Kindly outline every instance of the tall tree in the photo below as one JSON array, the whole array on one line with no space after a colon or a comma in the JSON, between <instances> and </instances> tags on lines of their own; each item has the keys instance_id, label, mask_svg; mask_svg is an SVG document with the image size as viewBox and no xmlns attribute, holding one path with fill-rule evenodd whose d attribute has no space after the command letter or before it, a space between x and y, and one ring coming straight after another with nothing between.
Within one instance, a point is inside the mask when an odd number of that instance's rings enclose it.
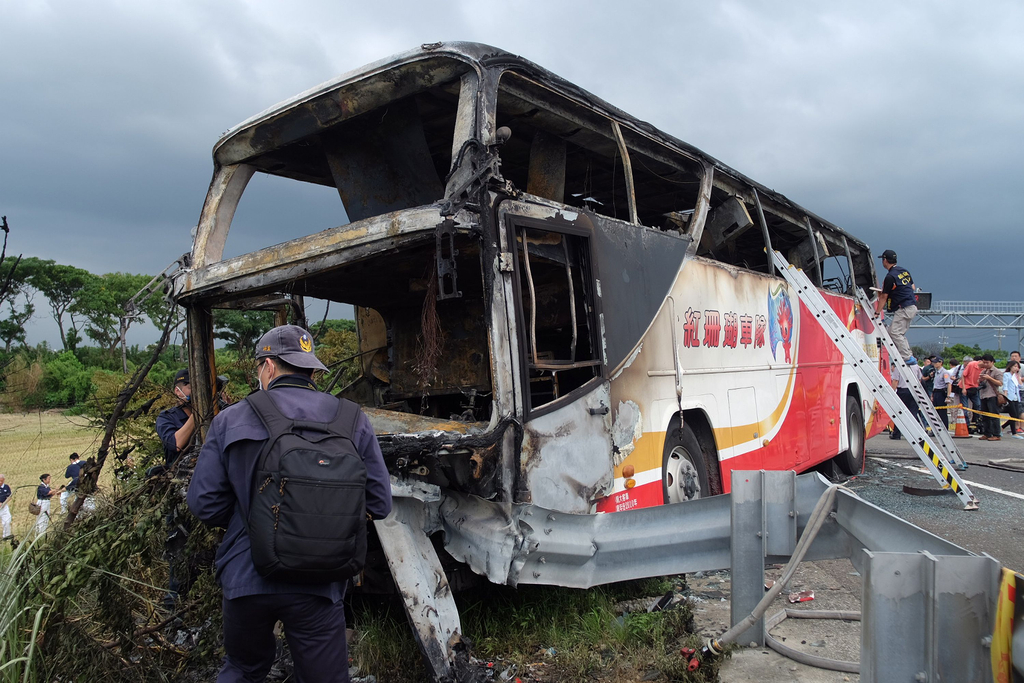
<instances>
[{"instance_id":1,"label":"tall tree","mask_svg":"<svg viewBox=\"0 0 1024 683\"><path fill-rule=\"evenodd\" d=\"M0 229L4 234L2 251L0 249L0 304L7 300L8 294L11 288L11 284L21 259L21 254L12 261L7 255L6 252L10 230L6 215L0 218Z\"/></svg>"},{"instance_id":2,"label":"tall tree","mask_svg":"<svg viewBox=\"0 0 1024 683\"><path fill-rule=\"evenodd\" d=\"M15 342L24 344L26 337L25 325L35 312L31 299L31 293L26 286L27 269L23 266L21 254L13 259L7 256L6 252L9 233L9 226L5 215L0 220L0 227L4 234L3 246L0 250L0 316L6 306L8 315L0 320L0 339L4 344L4 352L8 353ZM17 307L20 299L21 307Z\"/></svg>"},{"instance_id":3,"label":"tall tree","mask_svg":"<svg viewBox=\"0 0 1024 683\"><path fill-rule=\"evenodd\" d=\"M29 284L43 294L50 306L52 317L58 326L64 350L73 350L81 338L79 332L84 321L80 314L76 320L74 305L82 293L96 276L86 270L72 266L57 264L53 261L31 257L23 261L29 272L27 279Z\"/></svg>"},{"instance_id":4,"label":"tall tree","mask_svg":"<svg viewBox=\"0 0 1024 683\"><path fill-rule=\"evenodd\" d=\"M150 282L151 276L122 273L109 273L88 280L70 309L73 313L82 315L86 318L84 326L85 333L99 345L111 351L115 349L120 337L120 322L122 317L127 317L129 322L138 322L149 316L151 321L160 320L160 310L168 311L167 304L157 295L149 299L131 315L126 312L127 303Z\"/></svg>"},{"instance_id":5,"label":"tall tree","mask_svg":"<svg viewBox=\"0 0 1024 683\"><path fill-rule=\"evenodd\" d=\"M245 311L229 309L214 309L214 337L228 342L228 347L237 351L239 357L252 357L256 341L273 327L274 317L273 312L263 311Z\"/></svg>"},{"instance_id":6,"label":"tall tree","mask_svg":"<svg viewBox=\"0 0 1024 683\"><path fill-rule=\"evenodd\" d=\"M30 300L24 300L20 309L16 306L14 301L8 301L9 312L6 318L0 320L0 338L4 343L4 352L9 353L14 343L25 344L26 340L25 324L30 320L34 313L34 306Z\"/></svg>"}]
</instances>

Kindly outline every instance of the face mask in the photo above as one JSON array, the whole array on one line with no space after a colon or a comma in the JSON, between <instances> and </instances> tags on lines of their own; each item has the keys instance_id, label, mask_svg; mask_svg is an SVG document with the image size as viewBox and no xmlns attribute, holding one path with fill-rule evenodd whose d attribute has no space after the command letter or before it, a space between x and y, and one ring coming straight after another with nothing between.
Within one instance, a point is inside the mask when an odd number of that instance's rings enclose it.
<instances>
[{"instance_id":1,"label":"face mask","mask_svg":"<svg viewBox=\"0 0 1024 683\"><path fill-rule=\"evenodd\" d=\"M265 367L265 360L258 370L257 375L259 390L264 391L264 387L262 379L262 368Z\"/></svg>"}]
</instances>

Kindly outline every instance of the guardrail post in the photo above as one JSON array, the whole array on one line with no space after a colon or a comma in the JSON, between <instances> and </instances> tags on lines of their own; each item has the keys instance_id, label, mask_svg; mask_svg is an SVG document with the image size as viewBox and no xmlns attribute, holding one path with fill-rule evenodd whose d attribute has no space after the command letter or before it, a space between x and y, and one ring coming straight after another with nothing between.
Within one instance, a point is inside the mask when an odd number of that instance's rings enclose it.
<instances>
[{"instance_id":1,"label":"guardrail post","mask_svg":"<svg viewBox=\"0 0 1024 683\"><path fill-rule=\"evenodd\" d=\"M764 595L764 566L766 557L771 556L785 560L795 551L797 526L796 493L796 474L792 471L763 471L733 471L731 501L731 625L735 625L753 611ZM743 645L753 642L763 646L765 642L764 617L740 636L737 642Z\"/></svg>"},{"instance_id":2,"label":"guardrail post","mask_svg":"<svg viewBox=\"0 0 1024 683\"><path fill-rule=\"evenodd\" d=\"M934 683L941 681L991 681L990 643L1000 576L1000 564L989 556L937 556L927 552L911 553L865 552L861 649L861 682L866 683L901 680Z\"/></svg>"},{"instance_id":3,"label":"guardrail post","mask_svg":"<svg viewBox=\"0 0 1024 683\"><path fill-rule=\"evenodd\" d=\"M750 614L764 595L764 562L766 546L766 527L764 509L763 485L766 479L764 471L733 471L731 483L731 587L730 624L734 625ZM749 629L740 635L736 642L744 646L752 642L765 645L764 621L762 617Z\"/></svg>"}]
</instances>

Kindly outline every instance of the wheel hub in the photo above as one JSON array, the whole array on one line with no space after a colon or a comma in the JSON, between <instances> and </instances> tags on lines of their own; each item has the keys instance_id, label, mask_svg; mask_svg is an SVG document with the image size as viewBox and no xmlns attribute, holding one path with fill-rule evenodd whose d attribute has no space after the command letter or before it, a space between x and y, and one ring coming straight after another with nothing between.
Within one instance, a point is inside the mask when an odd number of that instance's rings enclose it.
<instances>
[{"instance_id":1,"label":"wheel hub","mask_svg":"<svg viewBox=\"0 0 1024 683\"><path fill-rule=\"evenodd\" d=\"M699 475L689 453L683 447L677 447L669 454L667 471L669 498L670 502L679 502L692 500L702 497Z\"/></svg>"}]
</instances>

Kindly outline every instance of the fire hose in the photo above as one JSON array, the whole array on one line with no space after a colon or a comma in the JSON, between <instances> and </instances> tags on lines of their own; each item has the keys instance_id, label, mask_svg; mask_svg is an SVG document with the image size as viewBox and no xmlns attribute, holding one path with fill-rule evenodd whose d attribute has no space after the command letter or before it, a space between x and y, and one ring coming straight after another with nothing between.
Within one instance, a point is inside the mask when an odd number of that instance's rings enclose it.
<instances>
[{"instance_id":1,"label":"fire hose","mask_svg":"<svg viewBox=\"0 0 1024 683\"><path fill-rule=\"evenodd\" d=\"M813 541L831 512L838 490L845 487L838 485L831 485L822 495L812 512L789 561L785 566L781 577L766 593L750 614L717 638L709 638L699 653L688 648L683 648L682 653L690 659L688 669L692 671L699 667L701 662L719 658L725 651L727 646L735 642L741 634L753 626L765 613L791 579ZM843 671L849 668L834 668L838 666L858 666L851 663L811 656L803 657L801 652L798 657L792 657L790 648L774 649L803 663ZM853 618L849 612L836 612L837 618L846 619ZM776 615L771 621L778 623L780 615ZM815 618L825 618L822 614ZM773 639L769 639L770 646Z\"/></svg>"}]
</instances>

